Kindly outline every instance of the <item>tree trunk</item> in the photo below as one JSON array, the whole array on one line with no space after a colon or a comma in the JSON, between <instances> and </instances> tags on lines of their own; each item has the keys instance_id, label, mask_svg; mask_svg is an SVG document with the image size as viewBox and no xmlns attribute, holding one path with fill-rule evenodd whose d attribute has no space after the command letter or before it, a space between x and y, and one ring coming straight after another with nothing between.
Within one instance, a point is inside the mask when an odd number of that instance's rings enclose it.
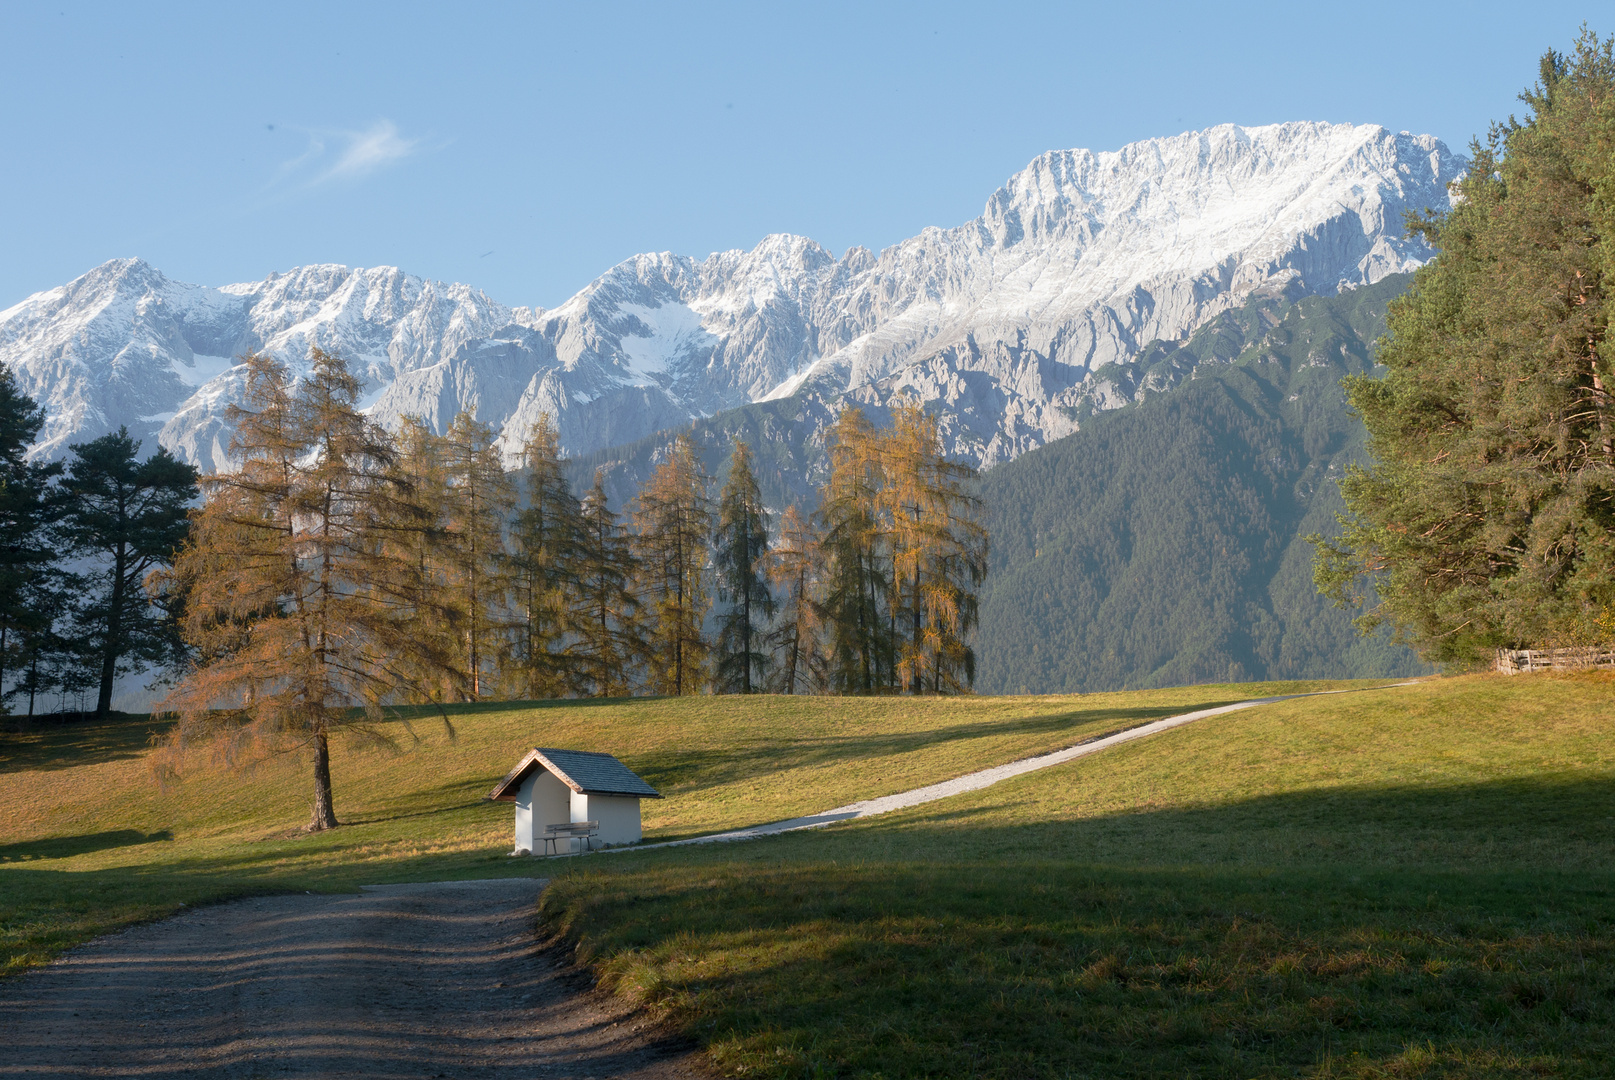
<instances>
[{"instance_id":1,"label":"tree trunk","mask_svg":"<svg viewBox=\"0 0 1615 1080\"><path fill-rule=\"evenodd\" d=\"M312 817L306 831L317 832L335 827L339 824L334 813L331 785L328 737L323 730L315 736L313 747L314 751L314 796Z\"/></svg>"},{"instance_id":2,"label":"tree trunk","mask_svg":"<svg viewBox=\"0 0 1615 1080\"><path fill-rule=\"evenodd\" d=\"M921 646L922 624L920 592L921 584L921 575L918 556L916 556L914 587L913 632L912 642L915 665L911 678L911 692L918 697L923 691L923 673L920 667L919 658L922 654Z\"/></svg>"},{"instance_id":3,"label":"tree trunk","mask_svg":"<svg viewBox=\"0 0 1615 1080\"><path fill-rule=\"evenodd\" d=\"M121 544L115 556L112 587L102 659L102 666L96 711L97 716L109 715L117 662L120 650L121 618L124 599L127 556Z\"/></svg>"},{"instance_id":4,"label":"tree trunk","mask_svg":"<svg viewBox=\"0 0 1615 1080\"><path fill-rule=\"evenodd\" d=\"M743 616L742 637L743 671L743 693L752 694L751 669L751 638L750 605L752 578L752 571L749 549L751 520L749 512L744 519L742 541L742 565L744 569L742 580L742 612Z\"/></svg>"}]
</instances>

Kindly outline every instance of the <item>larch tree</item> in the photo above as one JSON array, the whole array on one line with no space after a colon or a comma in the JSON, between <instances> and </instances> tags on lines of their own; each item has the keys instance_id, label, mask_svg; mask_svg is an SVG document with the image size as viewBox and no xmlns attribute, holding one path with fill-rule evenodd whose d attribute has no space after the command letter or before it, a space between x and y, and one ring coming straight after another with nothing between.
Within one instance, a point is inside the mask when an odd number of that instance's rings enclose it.
<instances>
[{"instance_id":1,"label":"larch tree","mask_svg":"<svg viewBox=\"0 0 1615 1080\"><path fill-rule=\"evenodd\" d=\"M443 440L422 417L404 416L393 439L397 482L408 492L413 514L383 531L383 548L386 556L406 562L419 587L412 592L401 615L409 620L422 649L397 657L396 664L404 680L409 704L439 704L464 700L468 689L463 665L446 670L432 662L434 657L459 655L464 627L457 593L450 586L446 555L449 547L450 496Z\"/></svg>"},{"instance_id":2,"label":"larch tree","mask_svg":"<svg viewBox=\"0 0 1615 1080\"><path fill-rule=\"evenodd\" d=\"M744 442L736 441L731 457L728 475L719 498L714 546L714 565L718 599L729 606L719 617L714 684L718 692L750 694L763 686L770 657L764 648L765 626L777 609L765 575L769 549L767 517L752 463L752 454Z\"/></svg>"},{"instance_id":3,"label":"larch tree","mask_svg":"<svg viewBox=\"0 0 1615 1080\"><path fill-rule=\"evenodd\" d=\"M1521 96L1530 109L1524 121L1495 126L1486 144L1476 143L1452 210L1412 223L1439 252L1388 311L1388 333L1377 354L1385 375L1348 379L1348 398L1368 428L1371 465L1350 470L1340 487L1348 509L1340 539L1315 538L1319 589L1343 605L1367 608L1358 625L1366 631L1387 623L1430 660L1475 665L1500 648L1610 643L1615 637L1615 364L1610 357L1611 283L1615 281L1615 54L1611 43L1585 30L1570 57L1551 52L1542 59L1539 84Z\"/></svg>"},{"instance_id":4,"label":"larch tree","mask_svg":"<svg viewBox=\"0 0 1615 1080\"><path fill-rule=\"evenodd\" d=\"M109 713L116 678L141 666L176 661L181 646L176 628L150 600L143 584L148 574L171 563L189 528L188 505L198 496L197 470L161 449L142 462L139 458L140 443L121 427L119 431L70 448L73 456L64 480L66 538L72 553L92 558L94 567L85 575L92 584L90 593L74 613L74 639L97 675L97 715Z\"/></svg>"},{"instance_id":5,"label":"larch tree","mask_svg":"<svg viewBox=\"0 0 1615 1080\"><path fill-rule=\"evenodd\" d=\"M579 675L588 692L597 697L629 696L648 652L640 601L633 586L640 573L630 536L608 504L602 473L597 472L594 485L582 503L583 532L579 558L576 563L577 587L571 620L578 638L573 649Z\"/></svg>"},{"instance_id":6,"label":"larch tree","mask_svg":"<svg viewBox=\"0 0 1615 1080\"><path fill-rule=\"evenodd\" d=\"M772 656L773 688L787 694L816 691L826 684L826 670L823 651L824 622L821 599L825 569L821 540L810 519L792 505L781 517L777 542L771 549L767 563L767 576L778 605L778 618L766 640Z\"/></svg>"},{"instance_id":7,"label":"larch tree","mask_svg":"<svg viewBox=\"0 0 1615 1080\"><path fill-rule=\"evenodd\" d=\"M189 745L212 740L230 762L249 752L306 752L313 771L312 832L337 825L331 785L330 742L339 733L384 746L393 740L380 726L383 705L408 694L410 674L398 662L412 657L415 667L452 671L454 657L423 655L431 646L416 633L412 618L421 583L406 546L388 542L421 515L396 467L389 437L355 409L361 383L341 359L315 348L309 373L293 386L285 367L268 356L248 356L245 403L229 412L236 429L229 450L239 469L203 478L208 501L192 517L192 531L170 575L184 595L184 631L198 659L164 705L180 714L163 763L175 769Z\"/></svg>"},{"instance_id":8,"label":"larch tree","mask_svg":"<svg viewBox=\"0 0 1615 1080\"><path fill-rule=\"evenodd\" d=\"M439 443L444 480L444 518L441 529L444 602L456 630L454 642L467 700L480 700L492 686L490 680L503 657L509 623L507 606L509 585L504 532L515 507L514 487L504 471L492 429L462 410Z\"/></svg>"},{"instance_id":9,"label":"larch tree","mask_svg":"<svg viewBox=\"0 0 1615 1080\"><path fill-rule=\"evenodd\" d=\"M822 524L825 569L824 610L829 633L828 656L831 685L840 693L868 694L888 691L895 676L889 543L879 515L882 488L885 481L880 438L860 409L850 407L839 417L829 436L831 470L820 496L819 520Z\"/></svg>"},{"instance_id":10,"label":"larch tree","mask_svg":"<svg viewBox=\"0 0 1615 1080\"><path fill-rule=\"evenodd\" d=\"M635 546L641 574L640 590L649 610L648 630L650 683L653 693L679 695L700 692L706 681L710 644L702 628L711 603L705 584L709 539L713 529L708 480L692 438L681 432L669 447L667 456L638 494L634 505Z\"/></svg>"},{"instance_id":11,"label":"larch tree","mask_svg":"<svg viewBox=\"0 0 1615 1080\"><path fill-rule=\"evenodd\" d=\"M970 489L977 472L966 464L948 461L942 454L936 418L912 403L899 403L894 407L892 428L881 437L885 477L879 500L891 539L894 608L898 613L896 680L913 694L966 691L974 684L975 654L968 638L978 619L978 591L987 571L988 542L981 501Z\"/></svg>"},{"instance_id":12,"label":"larch tree","mask_svg":"<svg viewBox=\"0 0 1615 1080\"><path fill-rule=\"evenodd\" d=\"M525 505L516 515L512 530L511 580L514 614L514 649L507 682L510 691L530 699L561 697L584 690L575 651L582 608L580 600L580 568L586 560L587 537L582 508L565 478L557 428L546 412L531 429L523 449L523 466L526 473Z\"/></svg>"}]
</instances>

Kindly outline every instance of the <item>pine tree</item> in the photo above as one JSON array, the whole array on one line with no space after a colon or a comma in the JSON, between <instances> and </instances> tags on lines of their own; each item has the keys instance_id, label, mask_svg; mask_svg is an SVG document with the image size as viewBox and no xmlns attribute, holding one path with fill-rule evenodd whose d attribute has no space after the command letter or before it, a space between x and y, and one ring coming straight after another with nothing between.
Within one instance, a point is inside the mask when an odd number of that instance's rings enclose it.
<instances>
[{"instance_id":1,"label":"pine tree","mask_svg":"<svg viewBox=\"0 0 1615 1080\"><path fill-rule=\"evenodd\" d=\"M507 604L509 589L504 532L514 508L514 491L494 444L493 430L462 410L439 445L445 482L442 562L446 573L444 601L458 630L454 641L468 700L480 699L488 687L491 670L501 660L509 624Z\"/></svg>"},{"instance_id":2,"label":"pine tree","mask_svg":"<svg viewBox=\"0 0 1615 1080\"><path fill-rule=\"evenodd\" d=\"M632 587L640 571L629 536L607 504L603 474L597 471L593 487L581 505L584 528L580 556L576 565L577 586L576 605L571 616L578 637L574 650L578 672L589 692L598 697L628 696L648 652L641 614L641 604Z\"/></svg>"},{"instance_id":3,"label":"pine tree","mask_svg":"<svg viewBox=\"0 0 1615 1080\"><path fill-rule=\"evenodd\" d=\"M752 455L744 442L736 441L731 459L729 473L720 496L714 542L714 558L718 598L731 606L720 617L714 682L719 692L751 693L762 686L770 656L762 650L765 634L758 624L772 618L777 607L762 572L767 563L769 547L766 513L752 465Z\"/></svg>"},{"instance_id":4,"label":"pine tree","mask_svg":"<svg viewBox=\"0 0 1615 1080\"><path fill-rule=\"evenodd\" d=\"M779 604L779 619L766 639L772 655L773 687L784 693L810 692L825 686L826 676L822 640L824 628L821 599L825 571L821 540L808 518L792 506L781 517L778 542L771 551L767 566L768 579Z\"/></svg>"},{"instance_id":5,"label":"pine tree","mask_svg":"<svg viewBox=\"0 0 1615 1080\"><path fill-rule=\"evenodd\" d=\"M236 427L230 450L240 469L204 478L208 501L193 516L191 534L169 578L184 595L184 630L199 659L166 704L181 714L165 762L171 769L190 741L224 736L227 758L254 748L267 751L306 750L312 760L314 787L311 832L336 826L330 774L330 737L341 732L381 745L392 741L379 726L381 706L413 690L398 658L411 657L416 669L454 672L454 657L431 652L410 621L421 587L416 565L388 541L420 519L409 486L397 471L390 439L355 409L361 383L340 359L315 348L310 373L293 388L285 368L267 356L248 356L245 403L228 414Z\"/></svg>"},{"instance_id":6,"label":"pine tree","mask_svg":"<svg viewBox=\"0 0 1615 1080\"><path fill-rule=\"evenodd\" d=\"M895 676L889 543L878 514L884 476L880 440L860 409L850 408L841 415L830 434L831 472L822 492L819 518L822 523L826 578L824 600L831 684L838 692L856 694L886 692Z\"/></svg>"},{"instance_id":7,"label":"pine tree","mask_svg":"<svg viewBox=\"0 0 1615 1080\"><path fill-rule=\"evenodd\" d=\"M525 507L517 514L512 532L511 578L515 608L514 651L509 672L509 690L530 699L553 698L583 691L573 646L578 637L577 614L580 608L578 570L585 558L585 529L581 507L565 479L556 428L546 412L534 426L523 448L523 464L527 474Z\"/></svg>"},{"instance_id":8,"label":"pine tree","mask_svg":"<svg viewBox=\"0 0 1615 1080\"><path fill-rule=\"evenodd\" d=\"M1372 467L1352 469L1340 487L1350 512L1340 541L1319 539L1318 586L1343 605L1372 605L1358 625L1367 631L1387 621L1431 660L1473 663L1490 658L1493 648L1605 643L1615 634L1615 370L1608 339L1615 260L1615 162L1608 149L1615 124L1615 42L1584 31L1570 59L1551 52L1542 59L1540 83L1521 97L1531 108L1525 120L1494 127L1486 144L1476 143L1453 209L1414 224L1440 252L1389 310L1389 334L1377 353L1386 375L1346 380L1349 399L1369 430Z\"/></svg>"},{"instance_id":9,"label":"pine tree","mask_svg":"<svg viewBox=\"0 0 1615 1080\"><path fill-rule=\"evenodd\" d=\"M73 455L63 486L67 502L65 524L68 542L75 554L92 556L100 566L89 575L96 587L74 614L79 651L97 672L97 715L109 713L115 678L143 665L175 660L180 647L177 630L150 601L144 587L146 575L170 563L188 531L187 505L198 495L197 471L162 449L143 462L139 460L140 444L125 429L70 448Z\"/></svg>"},{"instance_id":10,"label":"pine tree","mask_svg":"<svg viewBox=\"0 0 1615 1080\"><path fill-rule=\"evenodd\" d=\"M668 455L637 496L634 514L635 546L641 572L641 592L649 605L650 682L653 693L679 695L698 692L705 682L710 645L702 630L711 603L705 585L707 542L713 528L707 477L692 439L681 432L668 450Z\"/></svg>"},{"instance_id":11,"label":"pine tree","mask_svg":"<svg viewBox=\"0 0 1615 1080\"><path fill-rule=\"evenodd\" d=\"M52 490L50 480L61 472L60 464L29 463L26 454L46 420L44 410L20 389L11 370L0 364L0 691L19 669L32 665L37 676L40 655L53 639L52 601L65 592L52 569L56 558L56 527L63 505Z\"/></svg>"}]
</instances>

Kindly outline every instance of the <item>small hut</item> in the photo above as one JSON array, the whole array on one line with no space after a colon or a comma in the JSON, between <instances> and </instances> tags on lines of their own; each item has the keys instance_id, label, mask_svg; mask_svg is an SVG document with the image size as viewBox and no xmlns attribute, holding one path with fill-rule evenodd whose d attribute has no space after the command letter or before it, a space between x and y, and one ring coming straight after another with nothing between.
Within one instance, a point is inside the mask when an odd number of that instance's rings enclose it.
<instances>
[{"instance_id":1,"label":"small hut","mask_svg":"<svg viewBox=\"0 0 1615 1080\"><path fill-rule=\"evenodd\" d=\"M545 844L547 827L597 822L599 827L592 839L600 845L632 844L642 839L640 799L663 797L611 754L548 748L533 748L491 792L489 799L515 803L515 853L532 853ZM589 837L568 834L561 842L550 845L557 851L587 849ZM551 839L560 830L548 829ZM565 832L581 834L581 828Z\"/></svg>"}]
</instances>

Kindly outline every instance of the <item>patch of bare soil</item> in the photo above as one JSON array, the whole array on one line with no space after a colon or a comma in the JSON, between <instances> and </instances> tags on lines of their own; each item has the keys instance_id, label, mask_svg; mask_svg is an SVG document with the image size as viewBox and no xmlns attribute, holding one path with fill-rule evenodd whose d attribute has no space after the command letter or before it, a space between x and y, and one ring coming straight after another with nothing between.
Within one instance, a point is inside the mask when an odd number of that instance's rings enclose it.
<instances>
[{"instance_id":1,"label":"patch of bare soil","mask_svg":"<svg viewBox=\"0 0 1615 1080\"><path fill-rule=\"evenodd\" d=\"M534 905L542 880L510 880L373 887L357 896L302 895L252 899L205 908L99 940L19 979L0 984L0 1077L270 1078L275 1077L636 1078L668 1080L707 1076L697 1053L647 1025L627 1002L585 990L535 938Z\"/></svg>"}]
</instances>

